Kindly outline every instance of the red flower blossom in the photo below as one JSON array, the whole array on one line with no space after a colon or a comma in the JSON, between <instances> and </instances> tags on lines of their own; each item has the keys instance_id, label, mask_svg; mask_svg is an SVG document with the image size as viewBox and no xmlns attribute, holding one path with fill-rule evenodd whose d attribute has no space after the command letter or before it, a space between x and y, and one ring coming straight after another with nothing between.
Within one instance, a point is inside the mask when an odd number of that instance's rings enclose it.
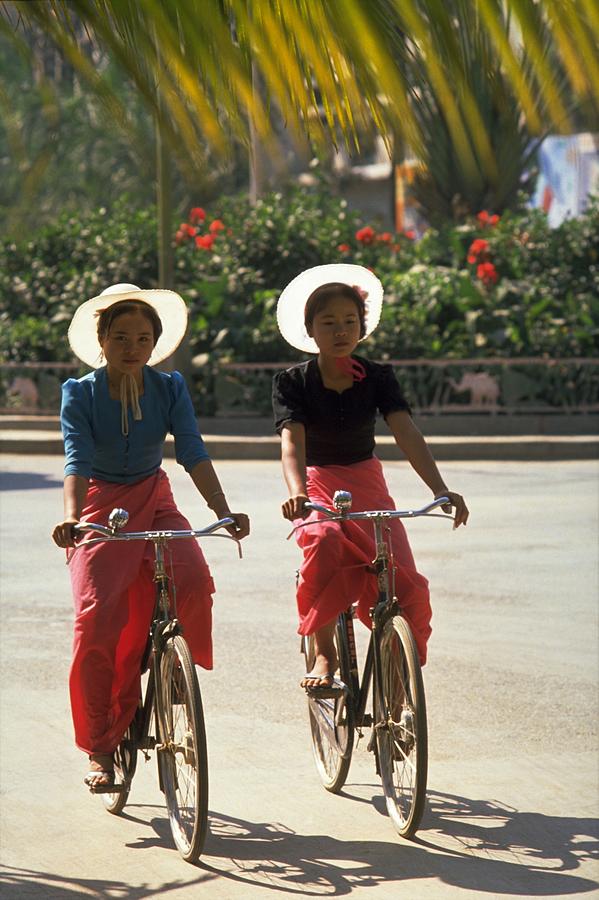
<instances>
[{"instance_id":1,"label":"red flower blossom","mask_svg":"<svg viewBox=\"0 0 599 900\"><path fill-rule=\"evenodd\" d=\"M191 225L187 223L181 223L179 230L183 232L187 237L194 237L197 233L197 229Z\"/></svg>"},{"instance_id":2,"label":"red flower blossom","mask_svg":"<svg viewBox=\"0 0 599 900\"><path fill-rule=\"evenodd\" d=\"M218 232L224 230L225 226L223 222L219 219L215 219L209 226L209 230L211 233L216 235Z\"/></svg>"},{"instance_id":3,"label":"red flower blossom","mask_svg":"<svg viewBox=\"0 0 599 900\"><path fill-rule=\"evenodd\" d=\"M205 210L200 207L193 207L190 212L189 218L191 223L201 223L205 220L206 216Z\"/></svg>"},{"instance_id":4,"label":"red flower blossom","mask_svg":"<svg viewBox=\"0 0 599 900\"><path fill-rule=\"evenodd\" d=\"M481 239L475 239L469 247L467 259L470 264L474 264L480 261L480 258L485 256L489 247L488 241Z\"/></svg>"},{"instance_id":5,"label":"red flower blossom","mask_svg":"<svg viewBox=\"0 0 599 900\"><path fill-rule=\"evenodd\" d=\"M365 226L357 231L355 235L356 239L361 242L365 244L370 244L374 241L376 236L375 232L373 228L369 226Z\"/></svg>"},{"instance_id":6,"label":"red flower blossom","mask_svg":"<svg viewBox=\"0 0 599 900\"><path fill-rule=\"evenodd\" d=\"M338 245L337 250L343 253L348 253L350 250L350 246L346 243L342 243Z\"/></svg>"},{"instance_id":7,"label":"red flower blossom","mask_svg":"<svg viewBox=\"0 0 599 900\"><path fill-rule=\"evenodd\" d=\"M478 213L476 217L480 224L484 226L494 227L499 221L499 216L495 214L490 215L487 210L483 210Z\"/></svg>"},{"instance_id":8,"label":"red flower blossom","mask_svg":"<svg viewBox=\"0 0 599 900\"><path fill-rule=\"evenodd\" d=\"M404 232L405 237L412 241L416 239L416 235L415 231L410 229L405 231Z\"/></svg>"},{"instance_id":9,"label":"red flower blossom","mask_svg":"<svg viewBox=\"0 0 599 900\"><path fill-rule=\"evenodd\" d=\"M476 272L478 278L487 286L495 284L498 279L498 274L493 263L489 262L485 262L478 265Z\"/></svg>"},{"instance_id":10,"label":"red flower blossom","mask_svg":"<svg viewBox=\"0 0 599 900\"><path fill-rule=\"evenodd\" d=\"M186 238L186 233L180 228L176 231L175 238L175 243L178 245L182 243Z\"/></svg>"},{"instance_id":11,"label":"red flower blossom","mask_svg":"<svg viewBox=\"0 0 599 900\"><path fill-rule=\"evenodd\" d=\"M392 233L388 232L384 232L380 234L379 233L377 240L384 243L391 243L393 239L393 237Z\"/></svg>"},{"instance_id":12,"label":"red flower blossom","mask_svg":"<svg viewBox=\"0 0 599 900\"><path fill-rule=\"evenodd\" d=\"M203 249L207 250L211 250L215 241L215 235L211 234L207 234L209 235L197 236L195 239L196 246Z\"/></svg>"}]
</instances>

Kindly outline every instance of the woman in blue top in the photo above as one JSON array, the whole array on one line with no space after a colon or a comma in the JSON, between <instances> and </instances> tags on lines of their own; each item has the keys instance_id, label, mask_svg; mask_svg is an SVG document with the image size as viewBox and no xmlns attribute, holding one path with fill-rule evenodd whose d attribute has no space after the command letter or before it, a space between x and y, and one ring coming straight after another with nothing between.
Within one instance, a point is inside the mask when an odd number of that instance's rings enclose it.
<instances>
[{"instance_id":1,"label":"woman in blue top","mask_svg":"<svg viewBox=\"0 0 599 900\"><path fill-rule=\"evenodd\" d=\"M174 435L177 461L188 471L195 486L218 518L231 515L236 523L229 530L240 540L250 532L247 515L231 512L199 432L189 394L181 374L156 372L151 367L172 354L185 334L188 310L182 298L172 291L140 289L131 284L117 284L78 308L68 331L72 352L95 370L78 380L70 379L63 385L61 421L65 445L64 519L54 527L52 538L60 548L74 547L72 526L82 520L105 522L112 507L127 508L131 530L190 528L174 503L168 479L161 467L164 440L168 432ZM142 543L100 543L73 555L70 566L75 608L75 634L70 680L71 704L77 745L89 755L91 769L85 780L92 792L110 791L114 778L113 753L133 717L139 696L139 671L153 607L152 551ZM195 663L212 668L211 615L213 583L201 550L194 540L173 543L172 556L178 611Z\"/></svg>"}]
</instances>

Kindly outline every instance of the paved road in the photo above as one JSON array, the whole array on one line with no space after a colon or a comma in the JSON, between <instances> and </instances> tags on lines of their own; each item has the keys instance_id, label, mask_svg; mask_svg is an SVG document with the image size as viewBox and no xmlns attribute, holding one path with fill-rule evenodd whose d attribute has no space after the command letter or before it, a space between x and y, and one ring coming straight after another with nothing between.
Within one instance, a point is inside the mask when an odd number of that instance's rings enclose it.
<instances>
[{"instance_id":1,"label":"paved road","mask_svg":"<svg viewBox=\"0 0 599 900\"><path fill-rule=\"evenodd\" d=\"M434 632L426 674L432 749L429 804L418 842L398 840L385 813L371 759L360 744L343 796L327 795L318 785L310 754L303 697L295 685L301 666L295 629L292 582L298 554L275 510L283 492L278 466L273 463L219 463L220 474L236 504L253 512L254 532L239 563L230 544L215 542L206 549L216 580L216 670L202 676L211 760L211 834L202 866L186 866L173 849L152 762L141 766L124 818L109 817L81 784L86 762L72 744L66 689L71 621L67 570L46 537L61 507L59 458L5 456L0 497L2 536L2 804L1 809L2 897L65 900L72 898L244 898L347 896L358 898L550 897L597 896L597 802L597 598L598 470L595 463L445 463L449 483L466 494L473 510L470 526L455 533L438 520L411 523L412 542L420 568L430 578L434 599ZM412 506L428 498L405 464L387 464L393 494ZM200 525L206 518L187 488L185 473L168 463L182 507Z\"/></svg>"}]
</instances>

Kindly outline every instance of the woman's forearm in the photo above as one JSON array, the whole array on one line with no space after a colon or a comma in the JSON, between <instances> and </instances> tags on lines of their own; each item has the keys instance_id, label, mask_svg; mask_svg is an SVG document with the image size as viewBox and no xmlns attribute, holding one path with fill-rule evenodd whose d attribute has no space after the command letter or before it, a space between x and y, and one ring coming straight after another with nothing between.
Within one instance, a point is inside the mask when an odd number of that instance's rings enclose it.
<instances>
[{"instance_id":1,"label":"woman's forearm","mask_svg":"<svg viewBox=\"0 0 599 900\"><path fill-rule=\"evenodd\" d=\"M73 475L67 475L64 480L64 511L65 519L74 519L79 521L86 500L89 484L89 480L83 476Z\"/></svg>"},{"instance_id":2,"label":"woman's forearm","mask_svg":"<svg viewBox=\"0 0 599 900\"><path fill-rule=\"evenodd\" d=\"M291 428L285 427L281 434L282 443L281 452L284 477L290 496L307 495L306 476L305 431L303 425L296 425Z\"/></svg>"},{"instance_id":3,"label":"woman's forearm","mask_svg":"<svg viewBox=\"0 0 599 900\"><path fill-rule=\"evenodd\" d=\"M218 477L210 460L203 460L195 465L191 470L189 474L194 484L204 499L208 507L213 510L218 519L226 516L230 513L230 509Z\"/></svg>"},{"instance_id":4,"label":"woman's forearm","mask_svg":"<svg viewBox=\"0 0 599 900\"><path fill-rule=\"evenodd\" d=\"M443 510L448 513L455 507L454 528L467 523L469 515L468 509L462 496L449 490L440 473L430 450L423 436L412 420L410 415L404 411L396 411L387 416L387 422L398 445L402 450L416 472L432 491L435 497L447 495L448 503L443 505Z\"/></svg>"},{"instance_id":5,"label":"woman's forearm","mask_svg":"<svg viewBox=\"0 0 599 900\"><path fill-rule=\"evenodd\" d=\"M436 495L448 489L440 473L430 450L423 436L407 412L399 411L390 414L387 418L387 422L397 443L418 475L432 491Z\"/></svg>"},{"instance_id":6,"label":"woman's forearm","mask_svg":"<svg viewBox=\"0 0 599 900\"><path fill-rule=\"evenodd\" d=\"M415 436L411 436L410 441L402 447L411 465L419 476L431 490L433 494L437 495L447 490L445 482L441 475L430 450L423 436L419 433Z\"/></svg>"}]
</instances>

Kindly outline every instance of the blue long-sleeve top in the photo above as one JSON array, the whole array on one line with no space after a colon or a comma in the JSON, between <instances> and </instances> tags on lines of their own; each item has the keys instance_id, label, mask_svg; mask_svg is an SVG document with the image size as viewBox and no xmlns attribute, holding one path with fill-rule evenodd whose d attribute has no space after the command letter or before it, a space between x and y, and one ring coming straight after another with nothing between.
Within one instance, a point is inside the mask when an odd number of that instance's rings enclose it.
<instances>
[{"instance_id":1,"label":"blue long-sleeve top","mask_svg":"<svg viewBox=\"0 0 599 900\"><path fill-rule=\"evenodd\" d=\"M145 366L143 370L144 391L139 400L142 413L142 420L134 420L129 408L129 435L123 435L121 429L121 403L110 396L106 368L102 367L79 379L68 379L62 387L61 423L65 449L65 475L71 474L125 484L139 481L157 471L162 461L164 439L169 431L175 437L175 458L189 472L199 462L210 458L198 428L190 396L182 376L177 372L166 374Z\"/></svg>"}]
</instances>

